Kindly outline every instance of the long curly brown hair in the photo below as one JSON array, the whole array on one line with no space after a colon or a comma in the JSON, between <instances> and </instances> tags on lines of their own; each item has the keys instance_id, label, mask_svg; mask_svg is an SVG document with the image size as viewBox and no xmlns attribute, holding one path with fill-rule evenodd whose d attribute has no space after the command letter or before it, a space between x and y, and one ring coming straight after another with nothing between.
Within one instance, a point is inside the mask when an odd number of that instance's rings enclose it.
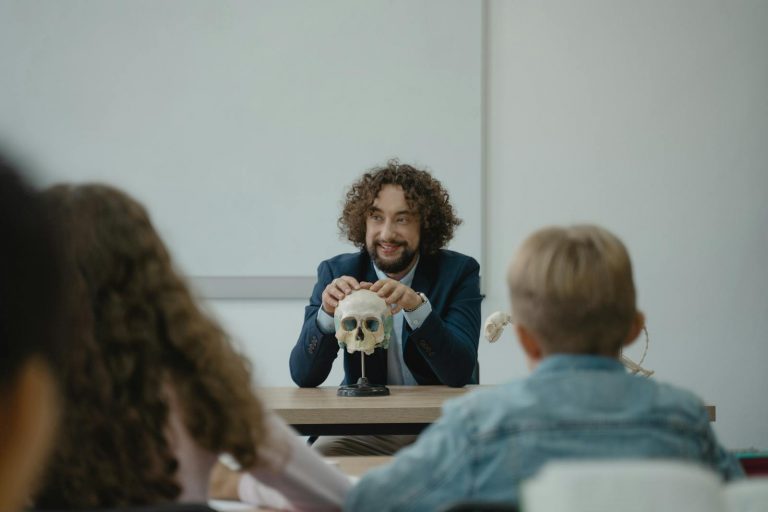
<instances>
[{"instance_id":1,"label":"long curly brown hair","mask_svg":"<svg viewBox=\"0 0 768 512\"><path fill-rule=\"evenodd\" d=\"M44 192L44 197L66 233L62 251L68 262L71 300L80 306L71 319L76 337L60 364L64 382L64 415L57 448L44 483L36 499L37 508L91 508L146 504L173 501L182 490L174 477L178 464L165 436L169 420L169 405L164 386L171 386L181 405L184 425L198 445L214 453L230 453L244 468L258 464L257 445L264 437L261 407L252 389L250 363L233 349L231 341L222 329L197 306L187 285L174 269L168 252L152 225L145 208L122 192L106 185L56 186Z\"/></svg>"},{"instance_id":2,"label":"long curly brown hair","mask_svg":"<svg viewBox=\"0 0 768 512\"><path fill-rule=\"evenodd\" d=\"M454 209L450 202L448 193L439 181L429 173L393 159L388 161L386 166L374 168L362 175L360 179L352 185L346 195L346 201L338 221L338 226L342 235L359 248L365 248L366 222L375 199L384 185L397 185L402 187L407 202L410 208L419 214L420 222L420 251L426 254L433 254L446 245L453 237L455 228L463 222L456 215Z\"/></svg>"}]
</instances>

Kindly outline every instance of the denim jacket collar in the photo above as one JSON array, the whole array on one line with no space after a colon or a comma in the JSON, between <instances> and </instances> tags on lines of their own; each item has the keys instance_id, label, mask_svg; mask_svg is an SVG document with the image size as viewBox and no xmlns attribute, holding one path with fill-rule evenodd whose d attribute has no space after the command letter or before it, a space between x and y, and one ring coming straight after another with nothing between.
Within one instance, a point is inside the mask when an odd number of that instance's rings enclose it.
<instances>
[{"instance_id":1,"label":"denim jacket collar","mask_svg":"<svg viewBox=\"0 0 768 512\"><path fill-rule=\"evenodd\" d=\"M618 359L610 357L582 354L557 354L545 357L537 366L531 376L532 378L567 371L589 370L592 371L596 370L600 371L621 372L625 371L624 367Z\"/></svg>"}]
</instances>

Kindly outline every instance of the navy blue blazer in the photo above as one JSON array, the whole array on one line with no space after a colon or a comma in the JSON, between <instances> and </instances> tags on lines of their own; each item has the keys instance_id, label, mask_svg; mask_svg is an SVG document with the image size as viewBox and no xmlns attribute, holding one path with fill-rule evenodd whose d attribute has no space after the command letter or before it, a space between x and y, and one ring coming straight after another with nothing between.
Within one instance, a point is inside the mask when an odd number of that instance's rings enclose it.
<instances>
[{"instance_id":1,"label":"navy blue blazer","mask_svg":"<svg viewBox=\"0 0 768 512\"><path fill-rule=\"evenodd\" d=\"M441 250L433 255L421 255L412 284L414 290L426 294L433 310L420 327L413 331L405 321L402 339L403 356L405 363L418 383L424 385L446 385L456 387L478 383L477 358L481 319L480 307L482 298L479 285L479 264L471 257L450 250ZM322 303L322 292L332 280L343 275L355 277L359 281L376 282L378 279L369 256L364 250L357 253L343 254L322 262L318 267L318 278L305 313L304 323L299 338L291 353L290 368L292 378L299 387L314 387L324 383L340 350L334 334L323 334L317 326L316 318ZM387 354L385 349L376 349L372 355L366 357L366 376L372 384L387 383ZM361 375L360 355L344 353L345 384L357 382Z\"/></svg>"}]
</instances>

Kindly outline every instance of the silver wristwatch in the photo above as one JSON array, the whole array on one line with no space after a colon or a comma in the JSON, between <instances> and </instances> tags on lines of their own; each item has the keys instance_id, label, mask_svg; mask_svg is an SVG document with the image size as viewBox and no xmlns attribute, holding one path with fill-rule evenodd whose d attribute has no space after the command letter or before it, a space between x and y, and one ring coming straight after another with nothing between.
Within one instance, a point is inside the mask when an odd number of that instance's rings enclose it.
<instances>
[{"instance_id":1,"label":"silver wristwatch","mask_svg":"<svg viewBox=\"0 0 768 512\"><path fill-rule=\"evenodd\" d=\"M405 312L410 312L408 313L415 311L428 301L428 300L425 294L421 292L417 292L417 294L421 299L422 302L414 308L412 309L404 309Z\"/></svg>"}]
</instances>

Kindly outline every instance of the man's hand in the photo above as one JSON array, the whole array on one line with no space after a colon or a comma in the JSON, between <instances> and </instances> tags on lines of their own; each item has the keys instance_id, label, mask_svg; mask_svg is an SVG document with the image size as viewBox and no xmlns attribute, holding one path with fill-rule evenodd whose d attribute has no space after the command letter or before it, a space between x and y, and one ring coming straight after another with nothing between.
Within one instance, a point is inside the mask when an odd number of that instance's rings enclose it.
<instances>
[{"instance_id":1,"label":"man's hand","mask_svg":"<svg viewBox=\"0 0 768 512\"><path fill-rule=\"evenodd\" d=\"M322 294L322 309L328 314L333 316L336 308L341 300L354 290L371 288L372 283L366 282L358 282L354 277L348 276L342 276L335 279L327 285Z\"/></svg>"},{"instance_id":2,"label":"man's hand","mask_svg":"<svg viewBox=\"0 0 768 512\"><path fill-rule=\"evenodd\" d=\"M370 286L370 290L377 293L377 295L385 300L388 305L393 306L391 310L393 315L397 313L402 309L409 310L413 310L423 303L422 298L414 290L398 281L391 279L382 279Z\"/></svg>"}]
</instances>

